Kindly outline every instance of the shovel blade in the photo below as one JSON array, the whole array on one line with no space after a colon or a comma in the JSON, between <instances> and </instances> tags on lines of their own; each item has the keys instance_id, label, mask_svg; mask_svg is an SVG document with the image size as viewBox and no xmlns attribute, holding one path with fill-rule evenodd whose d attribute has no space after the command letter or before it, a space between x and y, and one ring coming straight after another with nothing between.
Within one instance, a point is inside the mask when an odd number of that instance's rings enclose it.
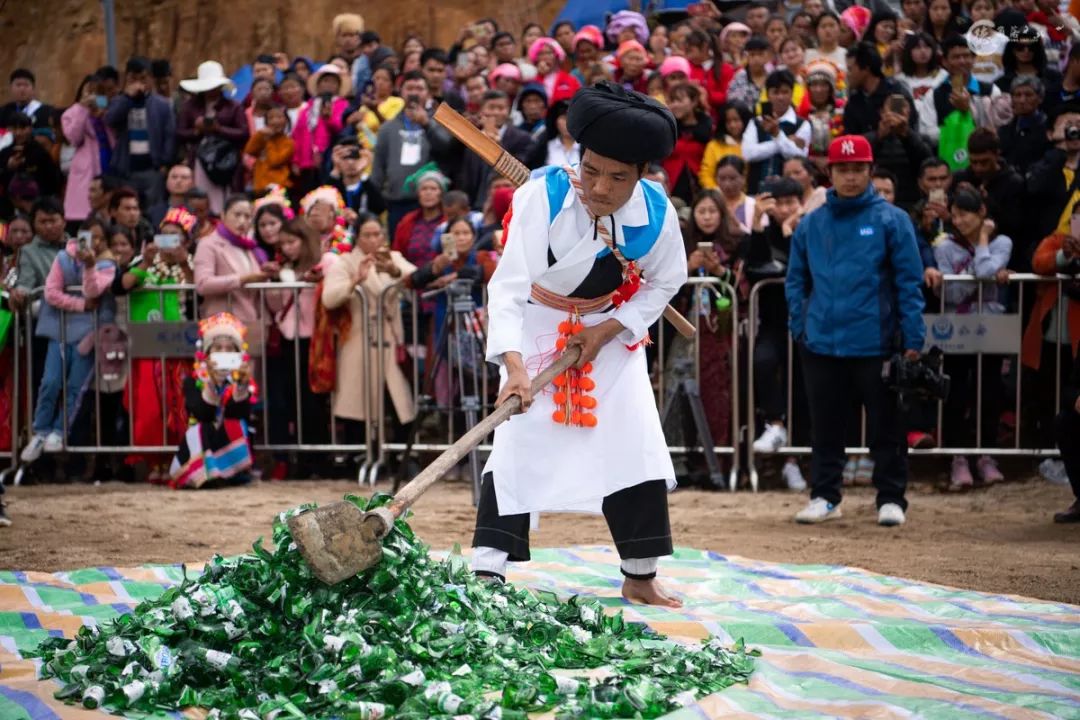
<instances>
[{"instance_id":1,"label":"shovel blade","mask_svg":"<svg viewBox=\"0 0 1080 720\"><path fill-rule=\"evenodd\" d=\"M328 585L334 585L378 563L382 556L382 545L374 530L374 523L363 522L364 513L351 503L339 502L292 516L288 521L290 532L302 556L317 578Z\"/></svg>"}]
</instances>

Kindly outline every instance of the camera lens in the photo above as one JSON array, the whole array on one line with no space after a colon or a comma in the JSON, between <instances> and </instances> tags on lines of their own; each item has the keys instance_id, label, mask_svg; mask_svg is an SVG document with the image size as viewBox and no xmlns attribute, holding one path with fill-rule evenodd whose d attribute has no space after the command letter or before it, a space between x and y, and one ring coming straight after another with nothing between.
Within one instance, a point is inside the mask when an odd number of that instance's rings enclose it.
<instances>
[{"instance_id":1,"label":"camera lens","mask_svg":"<svg viewBox=\"0 0 1080 720\"><path fill-rule=\"evenodd\" d=\"M1065 134L1065 138L1068 140L1080 140L1080 127L1075 126L1071 126L1066 129Z\"/></svg>"}]
</instances>

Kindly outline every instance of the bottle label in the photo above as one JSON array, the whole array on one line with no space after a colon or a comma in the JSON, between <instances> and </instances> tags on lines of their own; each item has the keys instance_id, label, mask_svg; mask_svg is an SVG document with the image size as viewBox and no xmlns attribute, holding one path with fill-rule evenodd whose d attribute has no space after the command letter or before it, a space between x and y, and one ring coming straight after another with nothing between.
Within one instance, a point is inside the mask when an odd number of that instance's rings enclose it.
<instances>
[{"instance_id":1,"label":"bottle label","mask_svg":"<svg viewBox=\"0 0 1080 720\"><path fill-rule=\"evenodd\" d=\"M341 637L327 634L323 639L325 649L329 651L336 652L340 651L344 645L345 639Z\"/></svg>"},{"instance_id":2,"label":"bottle label","mask_svg":"<svg viewBox=\"0 0 1080 720\"><path fill-rule=\"evenodd\" d=\"M125 657L133 653L135 649L134 645L128 640L118 637L112 637L107 640L106 645L106 649L109 654L119 657Z\"/></svg>"},{"instance_id":3,"label":"bottle label","mask_svg":"<svg viewBox=\"0 0 1080 720\"><path fill-rule=\"evenodd\" d=\"M439 711L451 714L455 714L464 702L464 699L452 693L449 693L440 698L437 707Z\"/></svg>"},{"instance_id":4,"label":"bottle label","mask_svg":"<svg viewBox=\"0 0 1080 720\"><path fill-rule=\"evenodd\" d=\"M193 611L189 600L185 597L178 597L172 604L171 609L174 616L178 621L185 621L193 617Z\"/></svg>"},{"instance_id":5,"label":"bottle label","mask_svg":"<svg viewBox=\"0 0 1080 720\"><path fill-rule=\"evenodd\" d=\"M95 708L103 702L105 695L105 691L103 687L96 685L87 688L83 695L83 702L85 706L92 709Z\"/></svg>"},{"instance_id":6,"label":"bottle label","mask_svg":"<svg viewBox=\"0 0 1080 720\"><path fill-rule=\"evenodd\" d=\"M127 699L128 703L132 704L141 699L145 692L146 688L145 684L141 681L137 680L123 686L122 690Z\"/></svg>"},{"instance_id":7,"label":"bottle label","mask_svg":"<svg viewBox=\"0 0 1080 720\"><path fill-rule=\"evenodd\" d=\"M576 679L558 675L553 675L556 685L556 692L561 695L573 695L577 694L580 684Z\"/></svg>"},{"instance_id":8,"label":"bottle label","mask_svg":"<svg viewBox=\"0 0 1080 720\"><path fill-rule=\"evenodd\" d=\"M424 672L417 670L400 677L399 680L404 683L413 687L417 687L423 684L425 680Z\"/></svg>"},{"instance_id":9,"label":"bottle label","mask_svg":"<svg viewBox=\"0 0 1080 720\"><path fill-rule=\"evenodd\" d=\"M206 661L211 665L218 669L224 669L234 657L231 654L214 650L206 650Z\"/></svg>"},{"instance_id":10,"label":"bottle label","mask_svg":"<svg viewBox=\"0 0 1080 720\"><path fill-rule=\"evenodd\" d=\"M424 690L424 699L430 701L443 694L452 692L452 687L447 681L440 681L431 684Z\"/></svg>"}]
</instances>

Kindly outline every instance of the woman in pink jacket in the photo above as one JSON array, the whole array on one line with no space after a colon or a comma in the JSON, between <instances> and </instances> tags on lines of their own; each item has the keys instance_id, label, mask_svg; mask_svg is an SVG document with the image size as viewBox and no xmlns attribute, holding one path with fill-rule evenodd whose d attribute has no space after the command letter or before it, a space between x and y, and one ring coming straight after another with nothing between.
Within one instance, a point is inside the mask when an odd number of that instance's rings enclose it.
<instances>
[{"instance_id":1,"label":"woman in pink jacket","mask_svg":"<svg viewBox=\"0 0 1080 720\"><path fill-rule=\"evenodd\" d=\"M259 291L243 290L244 285L265 281L278 272L277 266L269 262L265 252L250 235L252 219L252 205L245 196L237 195L226 199L222 218L213 232L198 241L194 261L194 277L197 291L201 297L198 314L204 318L223 312L230 312L248 327L253 328L260 323ZM253 355L260 354L261 348L254 347L249 351Z\"/></svg>"},{"instance_id":2,"label":"woman in pink jacket","mask_svg":"<svg viewBox=\"0 0 1080 720\"><path fill-rule=\"evenodd\" d=\"M267 345L267 382L263 390L269 406L270 438L272 445L325 444L330 442L330 410L328 393L313 393L309 379L309 363L312 336L316 322L317 291L314 286L298 289L294 286L290 289L266 292L266 302L272 316ZM304 218L295 218L284 225L279 233L281 269L277 279L284 283L320 283L327 268L338 259L335 254L322 254L320 235ZM325 457L308 455L300 467L324 477L330 468ZM289 473L284 454L276 456L272 479L298 476Z\"/></svg>"},{"instance_id":3,"label":"woman in pink jacket","mask_svg":"<svg viewBox=\"0 0 1080 720\"><path fill-rule=\"evenodd\" d=\"M89 187L94 177L102 175L108 168L115 137L102 118L108 100L100 90L100 83L96 75L86 76L78 89L76 102L65 111L61 118L62 131L69 144L76 148L69 173L64 201L65 219L70 223L80 222L91 216L92 212L89 201Z\"/></svg>"},{"instance_id":4,"label":"woman in pink jacket","mask_svg":"<svg viewBox=\"0 0 1080 720\"><path fill-rule=\"evenodd\" d=\"M311 98L301 109L292 133L295 146L294 161L300 177L297 198L317 187L324 153L331 148L334 137L343 129L345 116L349 103L346 97L351 87L350 75L335 64L326 64L319 68L308 80L308 87Z\"/></svg>"}]
</instances>

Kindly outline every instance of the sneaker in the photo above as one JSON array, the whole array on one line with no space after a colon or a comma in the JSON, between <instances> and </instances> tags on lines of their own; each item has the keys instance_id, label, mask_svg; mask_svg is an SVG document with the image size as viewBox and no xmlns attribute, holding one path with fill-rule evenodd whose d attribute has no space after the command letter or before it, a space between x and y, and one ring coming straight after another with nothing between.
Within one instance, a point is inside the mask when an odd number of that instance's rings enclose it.
<instances>
[{"instance_id":1,"label":"sneaker","mask_svg":"<svg viewBox=\"0 0 1080 720\"><path fill-rule=\"evenodd\" d=\"M799 465L793 460L789 460L785 465L782 472L783 477L786 482L788 489L794 491L803 491L807 489L807 484L801 472Z\"/></svg>"},{"instance_id":2,"label":"sneaker","mask_svg":"<svg viewBox=\"0 0 1080 720\"><path fill-rule=\"evenodd\" d=\"M868 485L872 484L874 468L874 462L870 457L864 456L857 459L854 481L854 485Z\"/></svg>"},{"instance_id":3,"label":"sneaker","mask_svg":"<svg viewBox=\"0 0 1080 720\"><path fill-rule=\"evenodd\" d=\"M857 465L856 459L853 456L848 458L842 474L842 484L845 486L853 486Z\"/></svg>"},{"instance_id":4,"label":"sneaker","mask_svg":"<svg viewBox=\"0 0 1080 720\"><path fill-rule=\"evenodd\" d=\"M786 444L787 440L787 434L785 428L781 425L773 424L769 423L761 435L753 444L753 448L755 452L766 453L771 453L775 452Z\"/></svg>"},{"instance_id":5,"label":"sneaker","mask_svg":"<svg viewBox=\"0 0 1080 720\"><path fill-rule=\"evenodd\" d=\"M842 517L841 511L838 505L834 505L823 498L814 498L809 501L807 506L796 514L794 519L797 523L804 524L815 524Z\"/></svg>"},{"instance_id":6,"label":"sneaker","mask_svg":"<svg viewBox=\"0 0 1080 720\"><path fill-rule=\"evenodd\" d=\"M1080 523L1080 500L1075 502L1066 510L1055 514L1053 518L1055 523L1063 524Z\"/></svg>"},{"instance_id":7,"label":"sneaker","mask_svg":"<svg viewBox=\"0 0 1080 720\"><path fill-rule=\"evenodd\" d=\"M954 491L964 490L972 487L974 483L967 459L961 456L953 457L949 490Z\"/></svg>"},{"instance_id":8,"label":"sneaker","mask_svg":"<svg viewBox=\"0 0 1080 720\"><path fill-rule=\"evenodd\" d=\"M902 525L905 521L905 514L903 509L898 505L894 503L886 503L879 508L878 521L878 525L889 527Z\"/></svg>"},{"instance_id":9,"label":"sneaker","mask_svg":"<svg viewBox=\"0 0 1080 720\"><path fill-rule=\"evenodd\" d=\"M983 455L977 462L977 472L984 485L990 485L1001 482L1005 479L1003 475L998 468L995 460L989 456Z\"/></svg>"},{"instance_id":10,"label":"sneaker","mask_svg":"<svg viewBox=\"0 0 1080 720\"><path fill-rule=\"evenodd\" d=\"M0 502L0 527L8 527L12 525L12 521L6 513L6 504Z\"/></svg>"},{"instance_id":11,"label":"sneaker","mask_svg":"<svg viewBox=\"0 0 1080 720\"><path fill-rule=\"evenodd\" d=\"M907 434L908 445L910 449L931 449L937 446L933 437L928 433L917 431L912 431Z\"/></svg>"},{"instance_id":12,"label":"sneaker","mask_svg":"<svg viewBox=\"0 0 1080 720\"><path fill-rule=\"evenodd\" d=\"M22 451L20 457L23 463L33 463L40 457L44 449L46 439L44 435L35 434L29 443Z\"/></svg>"},{"instance_id":13,"label":"sneaker","mask_svg":"<svg viewBox=\"0 0 1080 720\"><path fill-rule=\"evenodd\" d=\"M1046 458L1039 466L1039 472L1041 477L1052 484L1065 486L1069 485L1069 481L1064 462L1060 460L1051 458Z\"/></svg>"},{"instance_id":14,"label":"sneaker","mask_svg":"<svg viewBox=\"0 0 1080 720\"><path fill-rule=\"evenodd\" d=\"M54 431L49 433L44 440L44 451L48 453L54 453L62 451L63 447L63 436L59 433Z\"/></svg>"}]
</instances>

